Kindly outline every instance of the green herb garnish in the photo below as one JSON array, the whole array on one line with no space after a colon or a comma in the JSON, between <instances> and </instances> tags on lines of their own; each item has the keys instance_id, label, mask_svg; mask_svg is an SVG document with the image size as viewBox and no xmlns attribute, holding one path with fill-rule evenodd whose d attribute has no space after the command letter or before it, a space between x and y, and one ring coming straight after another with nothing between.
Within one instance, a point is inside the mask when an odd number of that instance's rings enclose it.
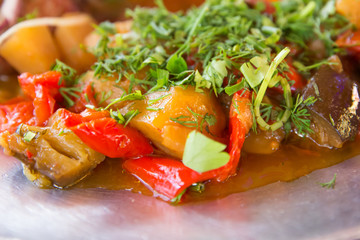
<instances>
[{"instance_id":1,"label":"green herb garnish","mask_svg":"<svg viewBox=\"0 0 360 240\"><path fill-rule=\"evenodd\" d=\"M77 87L73 87L78 83L77 72L77 71L64 63L57 59L54 65L51 69L54 71L57 71L61 73L61 76L58 84L60 85L64 83L65 86L60 88L59 91L61 95L62 95L64 99L66 104L70 107L74 105L75 102L72 100L79 97L82 90Z\"/></svg>"},{"instance_id":2,"label":"green herb garnish","mask_svg":"<svg viewBox=\"0 0 360 240\"><path fill-rule=\"evenodd\" d=\"M110 108L110 117L114 119L120 124L124 125L125 128L133 118L140 113L139 110L132 110L128 111L125 115L122 115L120 112L116 111L112 111Z\"/></svg>"},{"instance_id":3,"label":"green herb garnish","mask_svg":"<svg viewBox=\"0 0 360 240\"><path fill-rule=\"evenodd\" d=\"M224 152L226 145L218 142L194 130L189 133L185 146L183 160L184 165L200 173L216 169L225 165L229 161L230 157L228 153Z\"/></svg>"},{"instance_id":4,"label":"green herb garnish","mask_svg":"<svg viewBox=\"0 0 360 240\"><path fill-rule=\"evenodd\" d=\"M24 135L23 137L24 141L29 142L30 142L35 138L36 134L36 133L31 131L27 131Z\"/></svg>"},{"instance_id":5,"label":"green herb garnish","mask_svg":"<svg viewBox=\"0 0 360 240\"><path fill-rule=\"evenodd\" d=\"M299 134L303 135L307 132L312 134L312 131L310 127L311 122L309 118L310 116L309 112L308 111L305 107L313 104L318 100L314 97L308 97L308 98L304 100L302 96L298 95L296 99L296 101L293 108L291 112L291 119L299 133Z\"/></svg>"},{"instance_id":6,"label":"green herb garnish","mask_svg":"<svg viewBox=\"0 0 360 240\"><path fill-rule=\"evenodd\" d=\"M17 19L17 21L18 23L24 21L36 18L38 17L39 13L38 9L34 9L32 12L28 13L24 16Z\"/></svg>"},{"instance_id":7,"label":"green herb garnish","mask_svg":"<svg viewBox=\"0 0 360 240\"><path fill-rule=\"evenodd\" d=\"M320 183L320 184L322 187L330 189L330 188L333 189L334 189L336 181L337 174L335 172L333 179L330 181L326 183Z\"/></svg>"},{"instance_id":8,"label":"green herb garnish","mask_svg":"<svg viewBox=\"0 0 360 240\"><path fill-rule=\"evenodd\" d=\"M76 80L77 75L77 71L64 63L57 59L53 67L50 69L54 71L60 72L62 76L61 76L58 84L61 85L65 80L65 85L73 85L76 83L77 79Z\"/></svg>"},{"instance_id":9,"label":"green herb garnish","mask_svg":"<svg viewBox=\"0 0 360 240\"><path fill-rule=\"evenodd\" d=\"M189 107L187 107L188 110L191 114L195 120L191 120L191 117L189 116L181 115L175 118L170 118L170 120L179 124L186 127L192 128L196 128L197 131L203 132L203 127L206 122L208 126L212 126L215 125L216 121L216 117L214 115L206 113L207 114L203 115L196 113Z\"/></svg>"},{"instance_id":10,"label":"green herb garnish","mask_svg":"<svg viewBox=\"0 0 360 240\"><path fill-rule=\"evenodd\" d=\"M133 93L127 94L128 95L124 94L122 97L115 99L104 108L104 110L106 110L110 108L113 105L119 102L125 101L138 100L142 100L146 98L142 95L141 91L137 90Z\"/></svg>"}]
</instances>

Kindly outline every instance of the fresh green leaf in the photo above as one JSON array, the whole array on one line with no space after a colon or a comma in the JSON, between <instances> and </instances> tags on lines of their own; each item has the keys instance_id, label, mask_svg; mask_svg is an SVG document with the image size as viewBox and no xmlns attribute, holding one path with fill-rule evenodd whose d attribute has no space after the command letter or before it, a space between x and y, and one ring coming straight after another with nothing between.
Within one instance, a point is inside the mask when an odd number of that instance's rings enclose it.
<instances>
[{"instance_id":1,"label":"fresh green leaf","mask_svg":"<svg viewBox=\"0 0 360 240\"><path fill-rule=\"evenodd\" d=\"M151 26L156 33L164 37L166 37L170 35L171 31L171 30L165 28L161 22L158 26L153 20L152 22L150 22L149 26Z\"/></svg>"},{"instance_id":2,"label":"fresh green leaf","mask_svg":"<svg viewBox=\"0 0 360 240\"><path fill-rule=\"evenodd\" d=\"M111 108L109 112L110 113L110 117L117 121L120 124L124 124L126 120L123 115L119 112L117 111L113 111Z\"/></svg>"},{"instance_id":3,"label":"fresh green leaf","mask_svg":"<svg viewBox=\"0 0 360 240\"><path fill-rule=\"evenodd\" d=\"M184 71L188 70L187 64L185 60L182 57L175 54L170 57L166 66L166 68L170 73L175 74L179 74L183 72Z\"/></svg>"},{"instance_id":4,"label":"fresh green leaf","mask_svg":"<svg viewBox=\"0 0 360 240\"><path fill-rule=\"evenodd\" d=\"M274 131L283 126L284 123L287 122L291 114L291 110L293 106L291 95L291 91L289 83L283 78L281 78L281 84L283 89L286 106L284 113L280 119L270 125L265 121L261 115L260 107L266 91L272 79L273 79L277 69L281 62L283 61L290 51L290 49L286 47L278 53L276 57L272 61L262 81L256 97L253 103L254 113L256 120L257 124L259 124L263 129L270 130Z\"/></svg>"},{"instance_id":5,"label":"fresh green leaf","mask_svg":"<svg viewBox=\"0 0 360 240\"><path fill-rule=\"evenodd\" d=\"M202 77L206 80L211 83L215 93L217 95L223 83L224 78L226 77L228 73L227 69L227 65L226 61L222 60L217 61L213 60L205 69Z\"/></svg>"},{"instance_id":6,"label":"fresh green leaf","mask_svg":"<svg viewBox=\"0 0 360 240\"><path fill-rule=\"evenodd\" d=\"M321 10L320 13L320 15L322 19L326 19L330 16L334 14L336 12L335 1L336 0L328 0L327 2Z\"/></svg>"},{"instance_id":7,"label":"fresh green leaf","mask_svg":"<svg viewBox=\"0 0 360 240\"><path fill-rule=\"evenodd\" d=\"M186 142L184 151L183 160L184 165L200 173L216 169L223 166L229 162L230 158L229 153L224 152L226 145L218 142L194 130L189 134Z\"/></svg>"},{"instance_id":8,"label":"fresh green leaf","mask_svg":"<svg viewBox=\"0 0 360 240\"><path fill-rule=\"evenodd\" d=\"M238 83L231 86L225 87L225 93L229 95L230 96L239 91L245 88L246 88L246 82L244 81L242 81Z\"/></svg>"},{"instance_id":9,"label":"fresh green leaf","mask_svg":"<svg viewBox=\"0 0 360 240\"><path fill-rule=\"evenodd\" d=\"M261 84L269 68L269 65L266 58L257 56L253 58L249 61L250 62L245 63L241 66L240 70L244 76L247 82L250 86L252 88L254 88Z\"/></svg>"},{"instance_id":10,"label":"fresh green leaf","mask_svg":"<svg viewBox=\"0 0 360 240\"><path fill-rule=\"evenodd\" d=\"M165 61L164 57L160 54L159 53L155 53L151 55L142 63L147 64L153 63L159 65L160 65Z\"/></svg>"},{"instance_id":11,"label":"fresh green leaf","mask_svg":"<svg viewBox=\"0 0 360 240\"><path fill-rule=\"evenodd\" d=\"M105 23L100 31L101 38L94 51L98 61L94 64L95 76L105 77L110 76L116 77L119 81L125 78L131 81L128 92L132 92L133 86L140 85L146 91L156 91L174 86L194 85L197 92L212 88L217 97L223 90L230 95L242 89L242 84L235 84L240 77L245 77L244 85L256 94L256 98L250 103L255 122L254 129L258 125L270 130L274 130L284 125L288 128L292 125L307 124L306 113L303 109L297 112L297 116L306 116L290 119L294 100L291 94L290 82L279 75L286 71L285 62L278 61L274 64L273 56L277 54L284 56L289 49L283 47L290 45L297 49L301 49L300 54L292 55L295 67L305 76L309 76L312 70L325 63L327 57L339 51L334 41L338 35L352 27L346 18L336 13L334 6L335 0L303 0L281 1L274 3L276 10L271 16L262 12L264 5L260 3L256 7L247 5L246 1L223 0L207 0L203 7L190 9L186 13L180 12L175 13L168 11L160 0L158 0L159 8L137 8L127 12L133 19L133 31L122 36L120 44L113 44L113 39L108 36L113 33L113 27ZM263 99L268 88L279 85L284 89L284 98L279 100L285 103L282 109L278 111L264 111ZM314 58L314 52L308 45L315 40L325 47L324 59ZM137 73L146 66L146 76L140 78ZM191 115L191 119L179 118L173 119L184 123L195 119ZM265 121L269 117L276 122L271 126ZM197 129L202 130L202 126L199 121L198 124L193 124ZM148 106L153 110L158 110L157 106ZM240 69L244 63L241 74L236 69ZM224 85L225 77L228 84ZM270 71L265 69L272 67Z\"/></svg>"},{"instance_id":12,"label":"fresh green leaf","mask_svg":"<svg viewBox=\"0 0 360 240\"><path fill-rule=\"evenodd\" d=\"M209 89L211 86L211 82L208 81L204 79L201 75L197 69L195 72L195 74L194 81L196 85L195 86L195 91L198 92L202 92L204 91L200 88L204 88Z\"/></svg>"},{"instance_id":13,"label":"fresh green leaf","mask_svg":"<svg viewBox=\"0 0 360 240\"><path fill-rule=\"evenodd\" d=\"M160 89L161 88L165 86L167 86L169 79L169 71L161 69L157 69L156 73L157 83L154 87L149 90L148 92L153 92Z\"/></svg>"},{"instance_id":14,"label":"fresh green leaf","mask_svg":"<svg viewBox=\"0 0 360 240\"><path fill-rule=\"evenodd\" d=\"M29 142L31 142L34 138L36 135L36 133L31 131L27 131L24 135L23 137L24 141Z\"/></svg>"}]
</instances>

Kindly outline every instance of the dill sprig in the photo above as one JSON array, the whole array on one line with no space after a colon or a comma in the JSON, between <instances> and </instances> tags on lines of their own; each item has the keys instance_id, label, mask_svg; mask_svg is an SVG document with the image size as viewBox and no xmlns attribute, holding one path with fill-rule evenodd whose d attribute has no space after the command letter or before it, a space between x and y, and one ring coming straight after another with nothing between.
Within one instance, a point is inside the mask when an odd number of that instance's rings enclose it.
<instances>
[{"instance_id":1,"label":"dill sprig","mask_svg":"<svg viewBox=\"0 0 360 240\"><path fill-rule=\"evenodd\" d=\"M295 127L300 135L305 135L306 133L310 133L314 132L310 129L311 122L310 118L309 120L310 114L308 111L305 107L313 104L318 100L314 97L308 97L308 98L304 100L302 96L298 95L297 96L296 101L292 110L291 111L291 119L295 126Z\"/></svg>"},{"instance_id":2,"label":"dill sprig","mask_svg":"<svg viewBox=\"0 0 360 240\"><path fill-rule=\"evenodd\" d=\"M326 183L319 183L322 187L330 189L330 188L334 189L336 181L337 174L335 173L333 177L333 179Z\"/></svg>"},{"instance_id":3,"label":"dill sprig","mask_svg":"<svg viewBox=\"0 0 360 240\"><path fill-rule=\"evenodd\" d=\"M64 63L57 59L53 67L52 65L52 70L60 72L61 74L58 84L61 85L64 83L64 87L60 87L59 91L62 96L64 99L67 106L70 107L74 105L75 103L73 99L78 99L82 90L78 87L74 87L78 82L78 80L77 71Z\"/></svg>"},{"instance_id":4,"label":"dill sprig","mask_svg":"<svg viewBox=\"0 0 360 240\"><path fill-rule=\"evenodd\" d=\"M196 113L189 107L187 107L188 111L190 112L193 117L194 121L193 119L192 121L190 116L181 115L177 117L173 118L171 116L170 120L179 124L186 127L193 128L200 131L201 132L203 132L204 124L207 123L206 127L205 125L205 129L209 134L210 132L208 127L211 126L215 125L216 121L216 119L214 115L206 113L207 114L203 115Z\"/></svg>"}]
</instances>

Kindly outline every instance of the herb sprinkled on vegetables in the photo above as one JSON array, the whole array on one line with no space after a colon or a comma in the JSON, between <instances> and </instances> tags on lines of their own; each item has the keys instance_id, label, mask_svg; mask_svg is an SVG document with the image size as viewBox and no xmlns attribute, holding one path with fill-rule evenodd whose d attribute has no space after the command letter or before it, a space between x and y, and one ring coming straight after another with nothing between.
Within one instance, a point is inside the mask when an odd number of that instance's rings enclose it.
<instances>
[{"instance_id":1,"label":"herb sprinkled on vegetables","mask_svg":"<svg viewBox=\"0 0 360 240\"><path fill-rule=\"evenodd\" d=\"M322 187L330 189L330 188L333 189L334 189L336 181L337 174L335 172L333 179L330 181L326 183L320 183L320 184Z\"/></svg>"}]
</instances>

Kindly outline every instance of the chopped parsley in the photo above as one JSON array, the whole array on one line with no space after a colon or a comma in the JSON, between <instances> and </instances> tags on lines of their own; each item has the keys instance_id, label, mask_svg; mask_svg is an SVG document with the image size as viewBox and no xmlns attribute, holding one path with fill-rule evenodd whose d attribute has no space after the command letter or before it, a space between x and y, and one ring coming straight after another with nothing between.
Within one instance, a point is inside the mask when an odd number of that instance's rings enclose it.
<instances>
[{"instance_id":1,"label":"chopped parsley","mask_svg":"<svg viewBox=\"0 0 360 240\"><path fill-rule=\"evenodd\" d=\"M218 142L194 130L189 133L185 146L183 157L183 161L184 165L200 173L216 169L225 165L230 159L228 152L224 152L226 145Z\"/></svg>"},{"instance_id":2,"label":"chopped parsley","mask_svg":"<svg viewBox=\"0 0 360 240\"><path fill-rule=\"evenodd\" d=\"M175 54L169 58L167 63L166 68L170 73L175 74L179 74L183 72L184 71L188 70L187 64L185 60L182 57Z\"/></svg>"}]
</instances>

